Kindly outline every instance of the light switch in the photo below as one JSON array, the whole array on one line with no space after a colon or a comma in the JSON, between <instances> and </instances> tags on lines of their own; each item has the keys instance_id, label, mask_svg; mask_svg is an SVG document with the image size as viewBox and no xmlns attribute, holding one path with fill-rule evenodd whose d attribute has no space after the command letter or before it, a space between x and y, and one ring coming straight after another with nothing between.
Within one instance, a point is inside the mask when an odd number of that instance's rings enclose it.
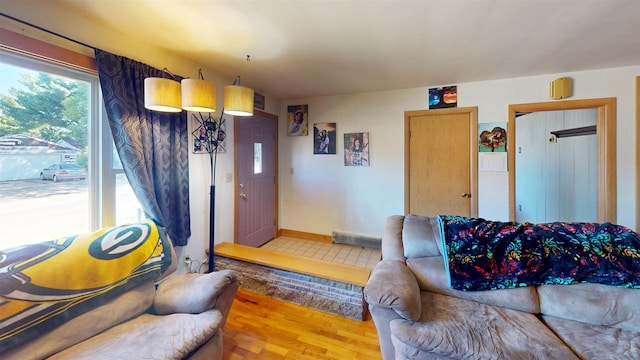
<instances>
[{"instance_id":1,"label":"light switch","mask_svg":"<svg viewBox=\"0 0 640 360\"><path fill-rule=\"evenodd\" d=\"M232 173L226 173L226 182L231 182L232 180Z\"/></svg>"}]
</instances>

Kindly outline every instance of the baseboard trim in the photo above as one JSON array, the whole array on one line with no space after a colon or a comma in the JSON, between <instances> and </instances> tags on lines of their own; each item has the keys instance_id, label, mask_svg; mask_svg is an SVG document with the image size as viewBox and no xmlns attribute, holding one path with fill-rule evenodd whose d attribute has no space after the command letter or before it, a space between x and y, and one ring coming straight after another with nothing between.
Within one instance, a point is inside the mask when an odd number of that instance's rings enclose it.
<instances>
[{"instance_id":1,"label":"baseboard trim","mask_svg":"<svg viewBox=\"0 0 640 360\"><path fill-rule=\"evenodd\" d=\"M332 235L325 235L312 233L293 230L287 229L278 229L278 236L282 236L291 237L307 240L319 241L321 242L332 243L333 239Z\"/></svg>"}]
</instances>

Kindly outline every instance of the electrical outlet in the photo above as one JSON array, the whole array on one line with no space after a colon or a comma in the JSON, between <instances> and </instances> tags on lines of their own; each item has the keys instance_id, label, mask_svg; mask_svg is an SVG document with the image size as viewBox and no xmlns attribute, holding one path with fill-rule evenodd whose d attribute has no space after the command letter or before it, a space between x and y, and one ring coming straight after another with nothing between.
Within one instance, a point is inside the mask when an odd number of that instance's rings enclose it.
<instances>
[{"instance_id":1,"label":"electrical outlet","mask_svg":"<svg viewBox=\"0 0 640 360\"><path fill-rule=\"evenodd\" d=\"M186 269L187 273L191 273L191 265L192 261L190 257L191 256L185 256L184 261L184 262Z\"/></svg>"}]
</instances>

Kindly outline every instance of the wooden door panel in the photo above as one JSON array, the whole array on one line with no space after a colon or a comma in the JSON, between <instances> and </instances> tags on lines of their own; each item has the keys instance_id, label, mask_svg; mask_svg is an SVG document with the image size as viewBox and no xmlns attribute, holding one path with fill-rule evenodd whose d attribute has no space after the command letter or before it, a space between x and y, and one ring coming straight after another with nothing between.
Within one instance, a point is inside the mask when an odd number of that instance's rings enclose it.
<instances>
[{"instance_id":1,"label":"wooden door panel","mask_svg":"<svg viewBox=\"0 0 640 360\"><path fill-rule=\"evenodd\" d=\"M405 117L408 136L406 154L407 177L406 179L405 212L429 216L441 214L453 214L467 216L477 216L477 200L475 195L477 191L477 137L471 134L477 133L477 126L475 112L465 109L441 110L408 112ZM467 193L471 197L462 197Z\"/></svg>"}]
</instances>

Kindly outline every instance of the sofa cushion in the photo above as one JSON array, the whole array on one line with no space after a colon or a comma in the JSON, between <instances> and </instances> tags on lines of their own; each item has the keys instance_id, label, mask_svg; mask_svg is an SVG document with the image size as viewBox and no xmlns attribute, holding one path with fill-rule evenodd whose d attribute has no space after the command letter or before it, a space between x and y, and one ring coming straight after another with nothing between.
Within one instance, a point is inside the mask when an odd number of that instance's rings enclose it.
<instances>
[{"instance_id":1,"label":"sofa cushion","mask_svg":"<svg viewBox=\"0 0 640 360\"><path fill-rule=\"evenodd\" d=\"M407 259L407 265L414 274L421 289L427 291L453 296L458 298L472 300L498 306L531 313L540 313L540 307L536 290L536 287L526 287L510 289L483 291L462 291L451 289L448 282L446 273L443 262L442 257L437 256L435 257L428 257Z\"/></svg>"},{"instance_id":2,"label":"sofa cushion","mask_svg":"<svg viewBox=\"0 0 640 360\"><path fill-rule=\"evenodd\" d=\"M405 260L404 251L402 243L402 235L404 220L404 216L400 215L393 215L386 218L383 229L381 245L381 251L385 260L392 260L403 261Z\"/></svg>"},{"instance_id":3,"label":"sofa cushion","mask_svg":"<svg viewBox=\"0 0 640 360\"><path fill-rule=\"evenodd\" d=\"M397 319L391 321L390 325L393 343L398 354L411 359L441 357L457 359L578 359L534 314L506 309L429 292L422 292L421 297L423 310L419 322Z\"/></svg>"},{"instance_id":4,"label":"sofa cushion","mask_svg":"<svg viewBox=\"0 0 640 360\"><path fill-rule=\"evenodd\" d=\"M230 270L223 270L206 274L182 274L169 277L159 284L154 302L155 313L159 315L178 313L184 313L197 314L212 308L215 306L218 296L227 286L236 281L235 274Z\"/></svg>"},{"instance_id":5,"label":"sofa cushion","mask_svg":"<svg viewBox=\"0 0 640 360\"><path fill-rule=\"evenodd\" d=\"M440 238L437 221L437 218L409 214L404 217L404 224L402 232L402 239L404 250L404 254L406 258L410 258L430 256L436 256L441 254L440 248Z\"/></svg>"},{"instance_id":6,"label":"sofa cushion","mask_svg":"<svg viewBox=\"0 0 640 360\"><path fill-rule=\"evenodd\" d=\"M219 329L222 319L222 315L216 308L197 315L189 314L174 314L161 316L145 314L110 329L85 341L54 355L49 359L98 360L106 360L117 359L121 360L156 359L182 359L209 340Z\"/></svg>"},{"instance_id":7,"label":"sofa cushion","mask_svg":"<svg viewBox=\"0 0 640 360\"><path fill-rule=\"evenodd\" d=\"M585 283L572 285L543 285L538 287L540 301L541 313L562 318L599 325L606 325L633 331L640 332L640 289L628 289L605 285Z\"/></svg>"},{"instance_id":8,"label":"sofa cushion","mask_svg":"<svg viewBox=\"0 0 640 360\"><path fill-rule=\"evenodd\" d=\"M152 304L155 294L155 287L153 282L149 281L126 292L115 299L90 311L71 319L65 323L14 349L2 354L2 359L8 360L13 359L19 360L26 359L42 359L87 339L105 330L145 312Z\"/></svg>"},{"instance_id":9,"label":"sofa cushion","mask_svg":"<svg viewBox=\"0 0 640 360\"><path fill-rule=\"evenodd\" d=\"M640 359L640 332L630 331L608 326L596 325L584 323L543 315L543 319L548 326L583 359Z\"/></svg>"}]
</instances>

